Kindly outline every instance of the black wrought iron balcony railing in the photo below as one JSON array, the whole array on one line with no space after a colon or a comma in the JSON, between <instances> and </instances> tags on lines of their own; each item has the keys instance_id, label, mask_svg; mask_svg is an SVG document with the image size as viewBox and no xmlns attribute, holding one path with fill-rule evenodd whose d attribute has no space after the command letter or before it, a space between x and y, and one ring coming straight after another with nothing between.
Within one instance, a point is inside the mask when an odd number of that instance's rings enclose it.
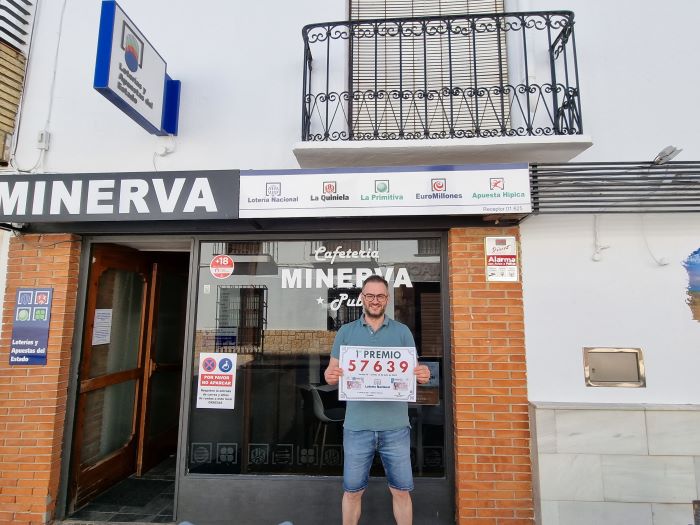
<instances>
[{"instance_id":1,"label":"black wrought iron balcony railing","mask_svg":"<svg viewBox=\"0 0 700 525\"><path fill-rule=\"evenodd\" d=\"M567 135L583 133L574 29L574 13L567 11L380 19L312 24L303 28L304 55L302 121L302 141L317 141Z\"/></svg>"}]
</instances>

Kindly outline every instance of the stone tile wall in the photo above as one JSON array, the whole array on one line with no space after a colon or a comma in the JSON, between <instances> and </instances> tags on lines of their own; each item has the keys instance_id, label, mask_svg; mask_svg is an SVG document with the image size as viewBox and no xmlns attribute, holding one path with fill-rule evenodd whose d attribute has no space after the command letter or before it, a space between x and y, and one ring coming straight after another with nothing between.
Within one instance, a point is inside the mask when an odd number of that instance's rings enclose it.
<instances>
[{"instance_id":1,"label":"stone tile wall","mask_svg":"<svg viewBox=\"0 0 700 525\"><path fill-rule=\"evenodd\" d=\"M574 525L583 524L688 525L693 523L692 501L700 497L700 407L651 405L580 405L549 403L539 403L531 406L532 429L536 437L533 444L535 463L535 489L537 504L537 522L543 525Z\"/></svg>"}]
</instances>

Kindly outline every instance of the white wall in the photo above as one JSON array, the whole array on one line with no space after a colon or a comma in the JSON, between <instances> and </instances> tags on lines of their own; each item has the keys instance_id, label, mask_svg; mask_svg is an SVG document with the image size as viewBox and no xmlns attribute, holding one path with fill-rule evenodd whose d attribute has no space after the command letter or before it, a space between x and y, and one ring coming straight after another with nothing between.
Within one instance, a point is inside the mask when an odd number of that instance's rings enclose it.
<instances>
[{"instance_id":1,"label":"white wall","mask_svg":"<svg viewBox=\"0 0 700 525\"><path fill-rule=\"evenodd\" d=\"M530 217L521 225L524 295L529 399L537 401L663 403L700 403L700 387L696 372L700 369L700 322L694 320L687 304L688 275L681 263L700 246L700 214L673 214L619 215L608 214L599 216L599 242L609 247L600 252L600 261L594 261L594 216L546 216ZM591 388L584 385L582 350L583 346L642 347L647 375L647 388ZM660 266L653 258L669 264Z\"/></svg>"},{"instance_id":2,"label":"white wall","mask_svg":"<svg viewBox=\"0 0 700 525\"><path fill-rule=\"evenodd\" d=\"M303 47L301 29L306 24L346 19L346 0L305 0L269 3L214 1L195 7L184 0L121 0L120 5L166 59L170 76L183 82L177 152L156 162L160 170L232 168L254 169L298 167L291 146L300 138ZM693 87L700 84L700 70L694 66L691 50L700 48L700 34L680 22L700 17L700 3L690 0L676 0L666 9L653 2L586 0L510 0L506 7L516 10L574 10L576 17L576 38L585 133L592 136L594 145L575 160L649 160L668 143L684 149L679 159L700 159L700 128L697 124L698 111L693 102ZM53 141L44 166L45 171L74 172L152 170L153 152L167 140L147 134L92 88L100 1L67 0L50 122ZM21 167L31 166L37 160L36 135L45 126L62 1L42 1L40 9L22 116L18 160ZM535 78L547 79L549 71L540 71Z\"/></svg>"},{"instance_id":3,"label":"white wall","mask_svg":"<svg viewBox=\"0 0 700 525\"><path fill-rule=\"evenodd\" d=\"M521 10L570 10L575 12L575 35L579 69L584 133L592 137L594 145L574 161L634 161L651 159L665 146L671 144L685 150L676 160L700 160L700 128L697 124L699 113L696 104L691 103L695 86L700 85L700 69L693 67L695 51L700 48L700 33L692 28L692 21L700 18L700 3L694 0L676 0L664 3L632 0L516 0L508 6Z\"/></svg>"},{"instance_id":4,"label":"white wall","mask_svg":"<svg viewBox=\"0 0 700 525\"><path fill-rule=\"evenodd\" d=\"M300 138L301 124L303 44L301 29L305 24L344 19L346 6L343 0L301 0L293 2L236 2L217 0L200 5L183 0L121 0L120 5L168 63L170 77L183 81L176 154L158 160L158 170L242 168L298 168L291 145ZM51 121L52 143L44 167L46 171L71 172L153 170L153 151L167 139L151 136L92 88L101 1L67 0L61 40ZM46 123L54 56L62 2L44 0L41 4L22 116L18 160L21 167L32 166L37 159L36 136Z\"/></svg>"}]
</instances>

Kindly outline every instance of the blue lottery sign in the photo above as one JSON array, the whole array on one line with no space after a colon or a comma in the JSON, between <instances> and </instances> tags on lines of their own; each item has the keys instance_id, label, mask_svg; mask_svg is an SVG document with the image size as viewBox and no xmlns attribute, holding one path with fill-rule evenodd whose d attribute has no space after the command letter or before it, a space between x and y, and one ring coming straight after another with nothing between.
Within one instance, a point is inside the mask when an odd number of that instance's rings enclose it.
<instances>
[{"instance_id":1,"label":"blue lottery sign","mask_svg":"<svg viewBox=\"0 0 700 525\"><path fill-rule=\"evenodd\" d=\"M14 311L12 336L9 361L10 365L46 365L50 318L52 298L52 288L21 288L17 290Z\"/></svg>"}]
</instances>

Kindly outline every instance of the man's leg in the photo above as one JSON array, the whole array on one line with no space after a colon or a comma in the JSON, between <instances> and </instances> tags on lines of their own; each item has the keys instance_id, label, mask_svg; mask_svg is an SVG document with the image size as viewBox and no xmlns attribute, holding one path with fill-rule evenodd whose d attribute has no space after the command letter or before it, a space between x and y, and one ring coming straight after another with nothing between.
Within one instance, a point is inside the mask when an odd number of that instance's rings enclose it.
<instances>
[{"instance_id":1,"label":"man's leg","mask_svg":"<svg viewBox=\"0 0 700 525\"><path fill-rule=\"evenodd\" d=\"M411 495L409 491L398 490L390 487L390 491L392 495L392 503L394 515L397 525L412 525L412 516L413 516Z\"/></svg>"},{"instance_id":2,"label":"man's leg","mask_svg":"<svg viewBox=\"0 0 700 525\"><path fill-rule=\"evenodd\" d=\"M379 432L377 448L383 464L392 496L392 502L394 515L397 525L411 525L413 512L410 491L414 489L410 453L410 427L401 429Z\"/></svg>"},{"instance_id":3,"label":"man's leg","mask_svg":"<svg viewBox=\"0 0 700 525\"><path fill-rule=\"evenodd\" d=\"M361 514L361 499L364 491L368 484L370 468L375 454L377 440L375 431L352 431L344 428L343 437L344 460L343 479L344 492L342 502L343 525L357 525Z\"/></svg>"},{"instance_id":4,"label":"man's leg","mask_svg":"<svg viewBox=\"0 0 700 525\"><path fill-rule=\"evenodd\" d=\"M357 525L361 515L361 500L364 490L357 492L344 492L342 502L342 521L343 525Z\"/></svg>"}]
</instances>

